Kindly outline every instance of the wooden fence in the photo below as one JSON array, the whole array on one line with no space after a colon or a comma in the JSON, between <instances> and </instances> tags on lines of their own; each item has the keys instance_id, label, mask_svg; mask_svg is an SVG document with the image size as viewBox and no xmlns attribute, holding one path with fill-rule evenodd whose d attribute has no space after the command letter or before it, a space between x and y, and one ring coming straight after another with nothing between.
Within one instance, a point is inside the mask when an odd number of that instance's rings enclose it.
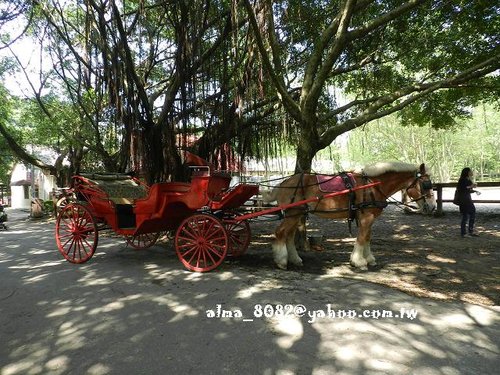
<instances>
[{"instance_id":1,"label":"wooden fence","mask_svg":"<svg viewBox=\"0 0 500 375\"><path fill-rule=\"evenodd\" d=\"M437 193L436 201L437 203L436 214L440 216L443 212L442 209L443 205L443 202L452 202L454 199L443 199L443 188L456 188L458 182L454 182L450 183L434 183L433 188ZM500 194L497 199L473 199L473 203L481 203L496 204L500 203ZM500 181L496 182L478 182L477 185L478 189L482 187L500 187Z\"/></svg>"}]
</instances>

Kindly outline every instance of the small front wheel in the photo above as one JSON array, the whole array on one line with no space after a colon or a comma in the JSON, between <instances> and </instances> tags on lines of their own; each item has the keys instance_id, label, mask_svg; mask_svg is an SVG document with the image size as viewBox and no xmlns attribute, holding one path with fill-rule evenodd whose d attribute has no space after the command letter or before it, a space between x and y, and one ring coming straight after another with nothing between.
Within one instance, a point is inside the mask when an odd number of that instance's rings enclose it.
<instances>
[{"instance_id":1,"label":"small front wheel","mask_svg":"<svg viewBox=\"0 0 500 375\"><path fill-rule=\"evenodd\" d=\"M224 225L219 219L212 215L206 214L194 214L183 221L178 228L175 237L175 246L176 252L180 260L188 270L199 272L206 272L214 269L222 263L227 253L229 245L229 238Z\"/></svg>"},{"instance_id":2,"label":"small front wheel","mask_svg":"<svg viewBox=\"0 0 500 375\"><path fill-rule=\"evenodd\" d=\"M56 224L56 240L58 248L60 252L66 260L72 263L83 263L89 260L93 255L96 249L98 242L98 232L96 223L93 216L87 207L76 203L70 203L63 208L58 216Z\"/></svg>"},{"instance_id":3,"label":"small front wheel","mask_svg":"<svg viewBox=\"0 0 500 375\"><path fill-rule=\"evenodd\" d=\"M134 248L139 250L148 248L156 244L162 232L154 232L152 233L146 233L133 236L126 236L126 240L128 244Z\"/></svg>"},{"instance_id":4,"label":"small front wheel","mask_svg":"<svg viewBox=\"0 0 500 375\"><path fill-rule=\"evenodd\" d=\"M70 197L62 197L56 202L55 207L55 209L56 217L68 204L73 203L74 203L74 199Z\"/></svg>"},{"instance_id":5,"label":"small front wheel","mask_svg":"<svg viewBox=\"0 0 500 375\"><path fill-rule=\"evenodd\" d=\"M241 221L235 220L239 214L235 213L230 213L223 219L229 238L229 250L228 255L235 257L243 255L246 251L250 243L251 237L251 232L249 223L245 220Z\"/></svg>"}]
</instances>

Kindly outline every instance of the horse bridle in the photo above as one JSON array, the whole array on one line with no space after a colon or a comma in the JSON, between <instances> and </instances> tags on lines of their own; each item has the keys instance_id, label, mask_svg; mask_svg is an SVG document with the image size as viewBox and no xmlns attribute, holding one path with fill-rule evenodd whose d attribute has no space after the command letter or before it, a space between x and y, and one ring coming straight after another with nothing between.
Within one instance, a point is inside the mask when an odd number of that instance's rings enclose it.
<instances>
[{"instance_id":1,"label":"horse bridle","mask_svg":"<svg viewBox=\"0 0 500 375\"><path fill-rule=\"evenodd\" d=\"M421 194L418 198L412 199L411 202L416 202L431 196L432 186L433 188L432 182L429 175L427 174L423 174L419 172L417 172L414 180L405 190L408 195L408 190L413 188L417 186L417 183L419 183L420 190ZM425 177L429 178L427 180L423 180L424 176Z\"/></svg>"}]
</instances>

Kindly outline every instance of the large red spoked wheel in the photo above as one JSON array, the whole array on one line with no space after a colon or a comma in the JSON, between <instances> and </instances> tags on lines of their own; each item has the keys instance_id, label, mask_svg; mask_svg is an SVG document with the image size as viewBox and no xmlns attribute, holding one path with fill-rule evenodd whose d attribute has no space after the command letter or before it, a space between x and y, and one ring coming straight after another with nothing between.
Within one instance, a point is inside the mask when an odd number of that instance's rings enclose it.
<instances>
[{"instance_id":1,"label":"large red spoked wheel","mask_svg":"<svg viewBox=\"0 0 500 375\"><path fill-rule=\"evenodd\" d=\"M251 232L249 223L245 220L241 221L234 220L239 214L230 213L229 216L223 219L227 231L229 236L229 255L237 257L243 255L246 251L250 243L251 237Z\"/></svg>"},{"instance_id":2,"label":"large red spoked wheel","mask_svg":"<svg viewBox=\"0 0 500 375\"><path fill-rule=\"evenodd\" d=\"M228 251L229 239L227 232L224 225L219 219L214 216L206 214L195 214L184 220L180 225L176 233L175 240L175 246L178 257L188 270L200 272L206 272L214 269L222 263Z\"/></svg>"},{"instance_id":3,"label":"large red spoked wheel","mask_svg":"<svg viewBox=\"0 0 500 375\"><path fill-rule=\"evenodd\" d=\"M152 233L147 233L141 234L134 236L127 236L126 239L127 243L134 248L139 250L148 248L154 245L155 245L161 234L161 232L156 232Z\"/></svg>"},{"instance_id":4,"label":"large red spoked wheel","mask_svg":"<svg viewBox=\"0 0 500 375\"><path fill-rule=\"evenodd\" d=\"M56 224L56 239L58 248L60 252L66 260L72 263L83 263L89 260L93 255L96 249L98 242L98 232L96 223L91 213L88 208L80 204L74 203L70 203L64 207L58 216Z\"/></svg>"}]
</instances>

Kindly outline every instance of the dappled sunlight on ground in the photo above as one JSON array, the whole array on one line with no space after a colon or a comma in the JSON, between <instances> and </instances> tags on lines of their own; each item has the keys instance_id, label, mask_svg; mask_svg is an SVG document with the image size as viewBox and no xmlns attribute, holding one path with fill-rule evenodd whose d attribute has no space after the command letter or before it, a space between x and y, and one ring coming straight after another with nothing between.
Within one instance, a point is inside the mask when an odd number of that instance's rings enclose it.
<instances>
[{"instance_id":1,"label":"dappled sunlight on ground","mask_svg":"<svg viewBox=\"0 0 500 375\"><path fill-rule=\"evenodd\" d=\"M435 300L477 301L486 305L494 303L498 271L497 244L484 234L484 247L471 239L460 248L449 226L457 218L425 218L389 211L386 220L374 228L373 252L382 266L368 272L355 271L347 264L353 243L345 223L321 221L311 223L324 238L324 251L303 253L304 269L277 270L273 264L270 246L270 224L252 225L254 236L248 253L239 258L230 258L214 272L201 274L186 271L173 251L171 241L165 240L150 249L138 251L127 246L121 237L101 235L96 255L87 263L76 266L61 259L54 242L53 222L30 223L31 229L22 234L22 246L18 237L2 234L0 253L0 338L0 373L4 375L169 373L341 374L440 374L487 373L496 363L498 356L498 312L486 306L444 302ZM391 311L390 319L371 314L372 318L323 316L327 307L334 311ZM286 306L301 306L307 309L302 316L292 315ZM487 234L492 222L484 221L479 223ZM24 223L12 223L13 232L20 231ZM411 318L402 313L412 309L419 313ZM415 295L437 299L416 299Z\"/></svg>"},{"instance_id":2,"label":"dappled sunlight on ground","mask_svg":"<svg viewBox=\"0 0 500 375\"><path fill-rule=\"evenodd\" d=\"M500 285L498 277L500 273L500 207L478 208L476 227L480 234L478 238L467 237L462 239L459 233L460 217L454 206L449 206L446 215L442 217L435 217L404 213L391 206L374 222L371 249L377 260L379 266L367 272L360 272L350 267L349 258L355 238L350 236L346 222L319 219L311 215L308 224L314 234L325 237L319 252L301 253L304 263L304 273L323 273L338 277L347 277L379 283L411 294L441 299L456 300L487 305L500 305ZM270 243L262 245L260 233L268 233L269 227L260 225L253 227L257 241L252 243L248 257L245 261L249 264L269 262L271 267L273 263L270 248ZM353 224L353 234L357 232Z\"/></svg>"}]
</instances>

